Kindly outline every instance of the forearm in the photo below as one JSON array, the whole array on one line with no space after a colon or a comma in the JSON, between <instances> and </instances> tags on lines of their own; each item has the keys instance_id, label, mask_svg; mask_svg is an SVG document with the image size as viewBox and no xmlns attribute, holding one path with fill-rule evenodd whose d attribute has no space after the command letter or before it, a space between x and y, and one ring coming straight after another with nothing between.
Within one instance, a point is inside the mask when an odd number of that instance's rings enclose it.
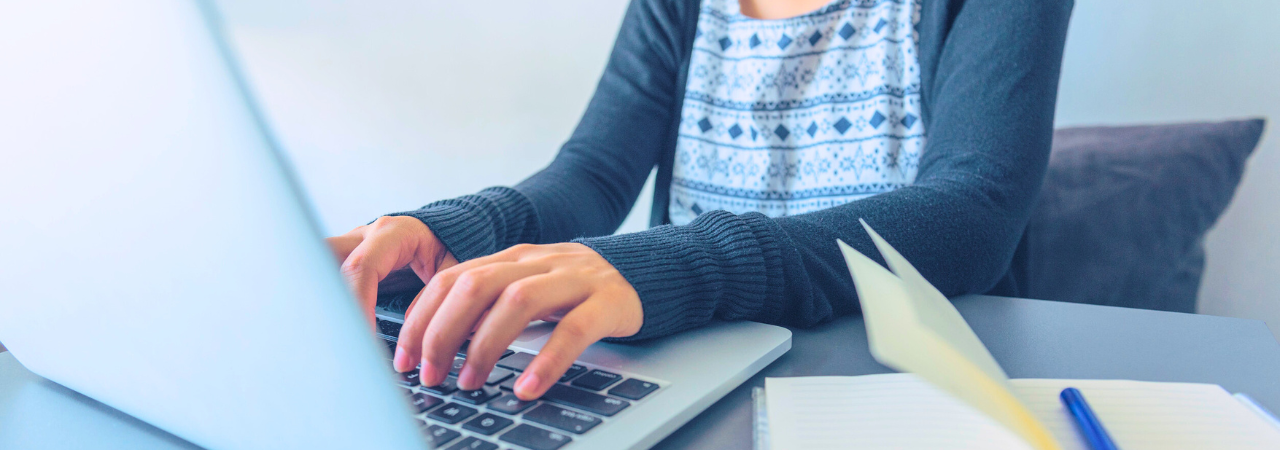
<instances>
[{"instance_id":1,"label":"forearm","mask_svg":"<svg viewBox=\"0 0 1280 450\"><path fill-rule=\"evenodd\" d=\"M644 309L644 326L633 339L653 338L685 330L716 320L744 319L785 325L810 326L860 310L852 280L835 243L838 238L868 255L878 255L869 237L857 223L863 218L918 267L923 275L948 296L984 292L1003 275L1025 225L1031 201L1023 199L999 205L979 199L988 196L974 186L943 191L918 185L820 212L773 220L757 213L736 215L721 211L706 213L687 226L665 226L637 233L580 240L613 264L638 292Z\"/></svg>"},{"instance_id":2,"label":"forearm","mask_svg":"<svg viewBox=\"0 0 1280 450\"><path fill-rule=\"evenodd\" d=\"M1026 224L1038 182L1007 180L1010 185L1030 193L1001 202L988 201L989 194L971 185L962 187L912 186L818 213L778 219L778 223L798 253L798 264L790 261L785 292L787 307L781 317L788 324L808 326L860 311L853 282L835 241L839 239L883 264L883 259L857 221L864 220L911 262L927 280L948 297L988 291L1005 273Z\"/></svg>"},{"instance_id":3,"label":"forearm","mask_svg":"<svg viewBox=\"0 0 1280 450\"><path fill-rule=\"evenodd\" d=\"M642 339L667 335L707 323L714 318L728 320L738 319L761 320L779 315L783 308L787 243L776 240L785 236L775 222L758 213L735 215L720 210L705 214L689 225L656 227L642 232L577 240L599 253L617 269L639 294L644 309L644 322L640 332L628 339Z\"/></svg>"}]
</instances>

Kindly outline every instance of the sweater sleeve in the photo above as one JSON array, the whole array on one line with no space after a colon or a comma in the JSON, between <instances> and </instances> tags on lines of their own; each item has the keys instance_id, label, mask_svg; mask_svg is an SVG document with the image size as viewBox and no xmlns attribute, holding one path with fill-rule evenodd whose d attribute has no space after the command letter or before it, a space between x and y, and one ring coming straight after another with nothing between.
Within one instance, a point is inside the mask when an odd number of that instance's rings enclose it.
<instances>
[{"instance_id":1,"label":"sweater sleeve","mask_svg":"<svg viewBox=\"0 0 1280 450\"><path fill-rule=\"evenodd\" d=\"M859 310L855 289L835 242L838 238L883 262L857 220L862 217L899 251L946 296L985 292L1003 275L1024 230L1047 165L1061 60L1071 1L1029 0L971 0L932 3L926 14L947 24L928 28L946 33L931 44L927 36L921 46L931 45L938 55L932 80L924 86L928 138L916 180L911 186L826 210L774 220L759 214L706 213L687 226L664 226L638 233L579 240L608 259L638 291L644 307L644 326L632 339L650 338L689 329L715 319L746 319L805 327Z\"/></svg>"},{"instance_id":2,"label":"sweater sleeve","mask_svg":"<svg viewBox=\"0 0 1280 450\"><path fill-rule=\"evenodd\" d=\"M397 214L417 217L430 227L459 261L486 255L516 244L565 242L578 237L613 234L632 208L649 173L656 165L674 126L681 49L687 47L687 25L696 22L696 3L673 0L633 0L626 12L613 49L593 97L570 139L564 144L551 164L512 188L492 188L472 195L430 204L421 209Z\"/></svg>"},{"instance_id":3,"label":"sweater sleeve","mask_svg":"<svg viewBox=\"0 0 1280 450\"><path fill-rule=\"evenodd\" d=\"M412 216L422 221L449 250L459 262L487 255L520 243L531 242L538 233L538 223L532 203L516 190L504 187L494 187L483 190L476 194L435 202L417 210L390 214L390 216Z\"/></svg>"}]
</instances>

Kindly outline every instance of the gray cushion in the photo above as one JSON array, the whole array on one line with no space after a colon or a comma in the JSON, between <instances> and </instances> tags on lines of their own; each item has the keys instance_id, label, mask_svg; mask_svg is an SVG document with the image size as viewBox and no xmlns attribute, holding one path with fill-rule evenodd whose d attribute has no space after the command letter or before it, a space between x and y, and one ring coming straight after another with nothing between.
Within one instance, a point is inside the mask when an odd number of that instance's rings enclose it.
<instances>
[{"instance_id":1,"label":"gray cushion","mask_svg":"<svg viewBox=\"0 0 1280 450\"><path fill-rule=\"evenodd\" d=\"M1246 160L1256 146L1264 127L1264 119L1238 121L1150 126L1067 128L1055 132L1050 164L1038 206L1033 212L1024 242L1026 271L1025 294L1033 298L1193 313L1204 261L1203 236L1228 205L1240 180Z\"/></svg>"}]
</instances>

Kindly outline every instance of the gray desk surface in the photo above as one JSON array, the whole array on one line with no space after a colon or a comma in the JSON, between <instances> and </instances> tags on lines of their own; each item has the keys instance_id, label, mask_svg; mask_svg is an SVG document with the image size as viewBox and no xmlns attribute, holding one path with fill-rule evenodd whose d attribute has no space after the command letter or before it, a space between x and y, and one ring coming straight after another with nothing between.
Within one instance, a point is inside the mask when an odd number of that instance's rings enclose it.
<instances>
[{"instance_id":1,"label":"gray desk surface","mask_svg":"<svg viewBox=\"0 0 1280 450\"><path fill-rule=\"evenodd\" d=\"M994 297L974 296L956 299L954 303L1011 377L1122 379L1216 383L1233 392L1246 392L1273 411L1280 411L1280 345L1261 321ZM172 449L194 447L153 427L28 373L9 354L0 354L0 448ZM853 375L888 372L870 358L861 317L848 317L810 330L795 330L792 350L658 445L661 449L750 449L750 388L762 385L765 376Z\"/></svg>"}]
</instances>

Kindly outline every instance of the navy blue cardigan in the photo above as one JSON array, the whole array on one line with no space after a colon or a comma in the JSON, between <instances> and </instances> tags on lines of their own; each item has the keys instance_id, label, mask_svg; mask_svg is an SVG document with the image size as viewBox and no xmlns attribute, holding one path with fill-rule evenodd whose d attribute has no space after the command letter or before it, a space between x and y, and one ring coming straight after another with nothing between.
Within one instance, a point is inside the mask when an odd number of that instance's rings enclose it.
<instances>
[{"instance_id":1,"label":"navy blue cardigan","mask_svg":"<svg viewBox=\"0 0 1280 450\"><path fill-rule=\"evenodd\" d=\"M699 0L633 0L627 11L607 67L579 125L550 165L512 188L497 187L399 214L420 218L460 261L490 254L519 243L582 242L612 263L640 294L645 323L634 339L662 336L720 319L743 319L805 327L859 311L855 290L836 244L838 238L880 261L871 241L857 223L862 217L913 263L925 277L947 296L986 292L1003 279L1026 226L1047 166L1062 53L1072 2L1068 0L926 0L919 25L923 116L928 138L913 185L819 212L774 219L755 213L707 212L687 226L665 225L677 126L699 9ZM650 171L658 166L651 230L611 236L631 209ZM845 0L871 3L896 0Z\"/></svg>"}]
</instances>

